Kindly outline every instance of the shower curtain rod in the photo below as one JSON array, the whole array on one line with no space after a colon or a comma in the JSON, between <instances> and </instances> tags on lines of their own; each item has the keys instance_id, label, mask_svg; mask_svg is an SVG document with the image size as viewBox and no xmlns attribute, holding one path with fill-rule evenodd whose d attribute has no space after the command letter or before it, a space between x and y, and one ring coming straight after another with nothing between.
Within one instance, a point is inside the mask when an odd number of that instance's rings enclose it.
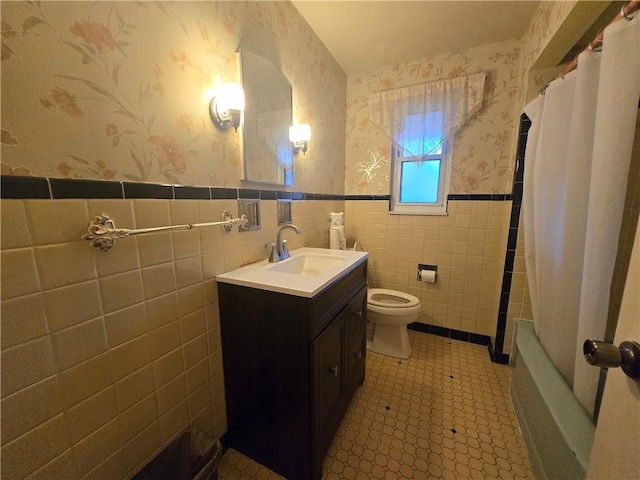
<instances>
[{"instance_id":1,"label":"shower curtain rod","mask_svg":"<svg viewBox=\"0 0 640 480\"><path fill-rule=\"evenodd\" d=\"M629 21L633 18L628 17L640 7L640 0L632 0L622 6L620 11L607 25L607 27L623 18ZM599 31L583 52L589 49L595 51L599 51L602 47L605 27ZM577 68L578 56L576 56L561 72L556 78L560 78Z\"/></svg>"}]
</instances>

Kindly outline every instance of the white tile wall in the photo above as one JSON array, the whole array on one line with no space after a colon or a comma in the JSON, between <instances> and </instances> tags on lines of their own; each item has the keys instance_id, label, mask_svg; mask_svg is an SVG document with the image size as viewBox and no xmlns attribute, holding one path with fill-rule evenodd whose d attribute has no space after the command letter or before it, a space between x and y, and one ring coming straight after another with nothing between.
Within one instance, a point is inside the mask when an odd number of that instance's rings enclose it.
<instances>
[{"instance_id":1,"label":"white tile wall","mask_svg":"<svg viewBox=\"0 0 640 480\"><path fill-rule=\"evenodd\" d=\"M197 426L220 437L226 430L226 413L216 274L266 258L265 244L276 240L276 201L262 201L262 230L240 233L215 227L121 239L108 253L92 250L81 237L90 219L99 213L109 214L119 228L137 228L219 220L224 209L237 212L236 201L98 200L60 200L38 201L2 200L2 439L3 473L9 478L122 478L136 471L180 430ZM285 232L291 250L304 246L328 247L330 211L345 211L348 245L358 240L369 254L369 286L403 290L422 298L422 322L493 336L495 331L510 202L450 202L449 216L437 217L389 215L386 201L293 201L293 218L304 233ZM417 263L438 264L438 282L425 285L416 280ZM514 303L527 294L523 270L514 272Z\"/></svg>"},{"instance_id":2,"label":"white tile wall","mask_svg":"<svg viewBox=\"0 0 640 480\"><path fill-rule=\"evenodd\" d=\"M506 239L511 202L491 201L450 201L447 216L389 215L387 201L345 201L345 221L349 245L358 240L370 254L369 265L370 286L405 291L420 298L422 305L421 322L491 336L495 335L500 289L503 273ZM436 284L424 284L417 280L417 263L438 265Z\"/></svg>"},{"instance_id":3,"label":"white tile wall","mask_svg":"<svg viewBox=\"0 0 640 480\"><path fill-rule=\"evenodd\" d=\"M3 475L7 478L86 479L123 478L131 475L183 429L196 426L220 437L227 429L216 274L266 258L265 243L276 241L276 201L262 201L262 230L241 233L216 227L119 239L108 253L93 250L82 238L90 219L101 212L110 216L119 228L139 228L188 223L219 221L224 208L237 213L237 201L153 200L5 200L1 201L2 349L2 443ZM293 202L294 221L304 233L286 232L291 249L307 246L328 247L329 212L344 210L343 201Z\"/></svg>"}]
</instances>

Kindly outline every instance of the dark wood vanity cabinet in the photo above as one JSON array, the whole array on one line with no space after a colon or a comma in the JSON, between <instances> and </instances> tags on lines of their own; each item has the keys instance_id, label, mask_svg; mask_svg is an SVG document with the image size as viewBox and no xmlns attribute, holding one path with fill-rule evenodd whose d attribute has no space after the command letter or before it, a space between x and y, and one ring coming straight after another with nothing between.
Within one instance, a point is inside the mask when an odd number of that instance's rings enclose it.
<instances>
[{"instance_id":1,"label":"dark wood vanity cabinet","mask_svg":"<svg viewBox=\"0 0 640 480\"><path fill-rule=\"evenodd\" d=\"M364 383L366 347L366 260L312 298L307 298L223 283L218 283L228 427L224 440L228 446L241 452L290 480L321 479L323 459L356 388Z\"/></svg>"}]
</instances>

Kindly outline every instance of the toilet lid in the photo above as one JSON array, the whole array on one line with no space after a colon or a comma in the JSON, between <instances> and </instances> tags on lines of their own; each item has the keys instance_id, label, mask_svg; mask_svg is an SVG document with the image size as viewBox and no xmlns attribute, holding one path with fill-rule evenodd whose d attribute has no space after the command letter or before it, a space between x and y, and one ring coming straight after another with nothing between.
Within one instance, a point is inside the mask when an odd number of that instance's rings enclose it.
<instances>
[{"instance_id":1,"label":"toilet lid","mask_svg":"<svg viewBox=\"0 0 640 480\"><path fill-rule=\"evenodd\" d=\"M419 304L420 300L416 297L407 293L388 289L378 288L368 289L368 299L367 297L368 304L382 307L405 308L413 307Z\"/></svg>"}]
</instances>

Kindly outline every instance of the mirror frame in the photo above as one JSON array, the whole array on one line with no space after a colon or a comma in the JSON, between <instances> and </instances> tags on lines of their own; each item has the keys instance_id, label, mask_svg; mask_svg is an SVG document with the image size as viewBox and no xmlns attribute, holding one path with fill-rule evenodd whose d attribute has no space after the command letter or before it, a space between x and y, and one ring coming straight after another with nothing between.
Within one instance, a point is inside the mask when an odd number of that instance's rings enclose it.
<instances>
[{"instance_id":1,"label":"mirror frame","mask_svg":"<svg viewBox=\"0 0 640 480\"><path fill-rule=\"evenodd\" d=\"M240 49L241 78L246 100L243 128L243 151L244 181L256 183L289 186L293 186L293 170L294 156L289 136L289 128L293 120L293 93L291 84L282 72L268 59L246 49ZM271 129L270 133L276 132L272 139L273 144L269 146L268 139L260 134L258 118L260 102L265 100L265 105L275 106L273 111L265 110L268 120L262 120L265 126L271 128L274 124L273 120L280 116L286 118L286 122L282 119L276 130ZM265 162L262 169L267 175L258 175L260 170L258 160L262 157ZM277 156L281 152L288 168L281 168L282 163ZM270 78L272 83L278 82L277 88L267 89ZM251 70L264 69L264 75L258 75ZM286 99L288 108L277 108L284 105ZM250 60L254 60L254 64L249 64ZM268 119L269 114L272 118Z\"/></svg>"}]
</instances>

